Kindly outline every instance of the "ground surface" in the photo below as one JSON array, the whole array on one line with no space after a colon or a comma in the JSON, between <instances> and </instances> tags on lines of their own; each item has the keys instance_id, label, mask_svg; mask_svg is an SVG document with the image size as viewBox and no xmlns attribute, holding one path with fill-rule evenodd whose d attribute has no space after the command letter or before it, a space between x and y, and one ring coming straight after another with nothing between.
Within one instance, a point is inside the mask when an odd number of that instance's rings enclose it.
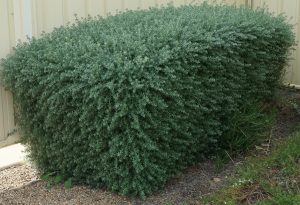
<instances>
[{"instance_id":1,"label":"ground surface","mask_svg":"<svg viewBox=\"0 0 300 205\"><path fill-rule=\"evenodd\" d=\"M25 157L25 152L24 154L25 147L19 143L17 144L16 144L5 147L2 148L1 145L0 146L1 147L0 152L0 170L4 169L13 165L24 162L26 160Z\"/></svg>"},{"instance_id":2,"label":"ground surface","mask_svg":"<svg viewBox=\"0 0 300 205\"><path fill-rule=\"evenodd\" d=\"M79 205L83 204L116 205L137 205L141 204L149 205L190 204L201 205L201 197L208 195L215 192L226 185L225 178L231 174L235 167L243 163L244 159L234 158L224 166L222 170L217 172L214 163L210 161L204 162L189 168L185 170L183 174L169 181L164 190L149 197L143 201L119 196L103 189L97 190L82 186L74 186L69 189L65 189L63 185L57 185L47 190L47 182L38 180L38 175L34 168L29 165L22 165L13 167L0 171L0 205L19 204L31 205L40 204L69 204ZM296 111L290 107L281 106L276 123L272 131L272 138L283 138L290 134L294 126L300 122L300 118ZM300 92L286 92L286 99L300 102Z\"/></svg>"}]
</instances>

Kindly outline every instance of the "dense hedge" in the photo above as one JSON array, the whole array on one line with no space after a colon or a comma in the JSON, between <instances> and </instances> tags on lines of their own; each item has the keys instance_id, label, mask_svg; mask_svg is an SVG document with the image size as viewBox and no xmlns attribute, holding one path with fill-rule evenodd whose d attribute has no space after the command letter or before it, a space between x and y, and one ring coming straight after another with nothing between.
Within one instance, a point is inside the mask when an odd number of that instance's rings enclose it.
<instances>
[{"instance_id":1,"label":"dense hedge","mask_svg":"<svg viewBox=\"0 0 300 205\"><path fill-rule=\"evenodd\" d=\"M112 190L123 194L144 196L162 187L168 179L188 165L204 158L211 147L216 147L221 139L222 133L230 128L229 117L239 111L241 107L272 96L276 86L280 81L288 55L288 51L295 40L291 28L282 16L275 17L263 10L253 11L249 9L203 4L195 6L156 8L146 11L130 11L103 19L99 17L80 20L74 25L59 28L37 39L33 38L30 42L18 45L14 53L2 61L4 83L14 94L20 118L24 142L29 145L32 159L43 172L55 172L67 178L71 177L76 181L95 186L105 186Z\"/></svg>"}]
</instances>

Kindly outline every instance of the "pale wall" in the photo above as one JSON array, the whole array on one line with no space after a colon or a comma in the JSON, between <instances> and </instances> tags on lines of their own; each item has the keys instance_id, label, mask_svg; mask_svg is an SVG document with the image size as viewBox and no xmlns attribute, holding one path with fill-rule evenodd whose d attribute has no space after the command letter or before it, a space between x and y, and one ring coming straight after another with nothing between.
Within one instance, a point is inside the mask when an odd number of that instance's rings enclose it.
<instances>
[{"instance_id":1,"label":"pale wall","mask_svg":"<svg viewBox=\"0 0 300 205\"><path fill-rule=\"evenodd\" d=\"M276 14L285 13L285 14L288 18L289 22L294 25L294 30L296 37L296 39L298 44L295 48L297 49L292 53L290 64L287 69L286 72L285 79L286 83L298 85L299 87L300 83L300 46L299 42L300 38L300 29L299 25L300 13L300 0L252 0L252 8L254 9L258 7L265 7L269 8L270 11Z\"/></svg>"}]
</instances>

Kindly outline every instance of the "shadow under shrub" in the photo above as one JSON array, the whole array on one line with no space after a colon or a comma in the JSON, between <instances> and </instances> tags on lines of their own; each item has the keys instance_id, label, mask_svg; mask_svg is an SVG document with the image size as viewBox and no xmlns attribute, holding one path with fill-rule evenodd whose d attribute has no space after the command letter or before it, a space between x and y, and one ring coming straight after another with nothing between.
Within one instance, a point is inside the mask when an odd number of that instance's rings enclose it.
<instances>
[{"instance_id":1,"label":"shadow under shrub","mask_svg":"<svg viewBox=\"0 0 300 205\"><path fill-rule=\"evenodd\" d=\"M222 133L229 129L231 117L243 107L271 97L283 73L283 68L287 61L289 47L293 46L294 38L291 28L282 16L275 17L263 10L253 11L249 9L204 4L195 6L153 8L148 11L130 11L103 19L99 17L80 20L76 24L56 29L51 33L42 35L39 39L33 38L27 43L19 44L13 53L1 62L4 84L13 92L20 116L20 123L23 133L22 139L29 146L31 158L42 172L49 173L55 172L74 181L98 187L103 186L122 194L144 196L162 187L168 179L190 164L198 161L206 156L209 147L215 146L222 142Z\"/></svg>"}]
</instances>

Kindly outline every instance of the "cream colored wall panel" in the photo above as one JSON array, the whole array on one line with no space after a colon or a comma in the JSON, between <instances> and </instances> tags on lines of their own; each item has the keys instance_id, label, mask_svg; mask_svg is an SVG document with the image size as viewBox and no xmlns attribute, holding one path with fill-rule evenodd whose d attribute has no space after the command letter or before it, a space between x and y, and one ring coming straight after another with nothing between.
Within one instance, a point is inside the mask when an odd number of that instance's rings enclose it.
<instances>
[{"instance_id":1,"label":"cream colored wall panel","mask_svg":"<svg viewBox=\"0 0 300 205\"><path fill-rule=\"evenodd\" d=\"M175 6L180 6L185 4L186 0L174 0L172 1L174 5Z\"/></svg>"},{"instance_id":2,"label":"cream colored wall panel","mask_svg":"<svg viewBox=\"0 0 300 205\"><path fill-rule=\"evenodd\" d=\"M279 13L284 12L288 17L289 22L294 25L294 30L296 37L296 39L299 39L299 27L298 23L299 17L299 0L289 0L290 2L291 3L286 3L280 2L281 4L281 8L279 12ZM292 56L291 56L293 60L290 61L290 64L286 72L285 78L286 82L291 83L296 83L300 76L300 74L298 74L299 77L297 79L297 75L296 75L293 74L298 72L296 71L299 71L298 65L300 65L299 51L300 49L299 44L297 47L297 50L292 53Z\"/></svg>"},{"instance_id":3,"label":"cream colored wall panel","mask_svg":"<svg viewBox=\"0 0 300 205\"><path fill-rule=\"evenodd\" d=\"M48 32L52 31L54 27L58 27L62 25L66 20L63 14L63 1L61 0L35 0L31 2L36 4L35 5L32 12L33 12L32 16L34 16L34 20L32 21L37 25L35 26L36 30L34 33L38 35L43 31Z\"/></svg>"},{"instance_id":4,"label":"cream colored wall panel","mask_svg":"<svg viewBox=\"0 0 300 205\"><path fill-rule=\"evenodd\" d=\"M246 4L246 0L224 0L226 1L222 0L219 0L220 3L229 4L233 4L238 6L245 5Z\"/></svg>"},{"instance_id":5,"label":"cream colored wall panel","mask_svg":"<svg viewBox=\"0 0 300 205\"><path fill-rule=\"evenodd\" d=\"M13 4L13 11L12 11L14 16L15 36L16 40L20 40L23 41L25 40L24 31L24 24L23 19L24 17L23 12L24 2L19 0L12 0Z\"/></svg>"},{"instance_id":6,"label":"cream colored wall panel","mask_svg":"<svg viewBox=\"0 0 300 205\"><path fill-rule=\"evenodd\" d=\"M260 7L264 7L268 8L270 12L277 13L275 14L281 13L283 4L287 4L282 2L284 1L280 0L253 0L253 7L255 8ZM292 0L288 0L288 2L293 4Z\"/></svg>"},{"instance_id":7,"label":"cream colored wall panel","mask_svg":"<svg viewBox=\"0 0 300 205\"><path fill-rule=\"evenodd\" d=\"M1 42L0 57L1 58L5 57L8 53L9 52L12 45L10 40L11 36L9 28L10 28L9 21L8 5L8 1L6 0L0 0L0 38Z\"/></svg>"},{"instance_id":8,"label":"cream colored wall panel","mask_svg":"<svg viewBox=\"0 0 300 205\"><path fill-rule=\"evenodd\" d=\"M42 1L35 0L31 0L31 10L32 22L33 36L34 36L38 37L43 30L43 24L42 17L41 17L43 14L42 9L43 9L42 5Z\"/></svg>"},{"instance_id":9,"label":"cream colored wall panel","mask_svg":"<svg viewBox=\"0 0 300 205\"><path fill-rule=\"evenodd\" d=\"M31 0L12 0L11 3L13 7L12 11L13 11L14 20L13 25L14 23L15 39L17 40L26 41L28 37L32 37L32 23L31 18L32 20L31 14L31 10L30 12L31 6Z\"/></svg>"},{"instance_id":10,"label":"cream colored wall panel","mask_svg":"<svg viewBox=\"0 0 300 205\"><path fill-rule=\"evenodd\" d=\"M142 0L141 3L141 7L142 9L146 9L150 7L155 7L153 6L165 4L169 1L165 0Z\"/></svg>"},{"instance_id":11,"label":"cream colored wall panel","mask_svg":"<svg viewBox=\"0 0 300 205\"><path fill-rule=\"evenodd\" d=\"M0 87L0 143L4 141L5 139L6 141L6 134L7 134L4 124L5 118L3 110L3 105L4 97L2 92L3 88L4 87Z\"/></svg>"},{"instance_id":12,"label":"cream colored wall panel","mask_svg":"<svg viewBox=\"0 0 300 205\"><path fill-rule=\"evenodd\" d=\"M68 22L73 22L75 18L73 14L77 14L79 18L80 17L86 17L88 14L93 15L100 15L105 16L109 13L112 15L119 11L123 11L126 9L146 9L153 6L157 6L166 5L171 2L175 5L181 5L187 3L203 2L205 0L139 0L24 0L32 2L32 13L31 11L32 19L33 34L38 35L43 31L48 32L54 28L67 23ZM225 0L232 2L244 2L244 0ZM18 28L22 28L21 24ZM19 0L13 0L16 1L21 1ZM225 1L223 0L217 0L220 1ZM211 0L212 2L216 0Z\"/></svg>"},{"instance_id":13,"label":"cream colored wall panel","mask_svg":"<svg viewBox=\"0 0 300 205\"><path fill-rule=\"evenodd\" d=\"M13 97L11 93L3 88L2 89L2 94L3 100L2 98L3 111L4 121L5 141L7 141L6 144L11 144L12 142L13 141L14 143L16 138L15 137L19 134L16 132L16 128L14 116ZM14 140L12 140L13 138Z\"/></svg>"},{"instance_id":14,"label":"cream colored wall panel","mask_svg":"<svg viewBox=\"0 0 300 205\"><path fill-rule=\"evenodd\" d=\"M1 112L0 120L0 124L2 120L3 126L0 126L1 135L4 131L4 135L0 136L0 148L6 146L13 144L19 141L20 140L19 135L17 131L17 127L16 127L14 118L13 101L12 94L6 90L4 89L6 88L1 87L0 90L0 114Z\"/></svg>"},{"instance_id":15,"label":"cream colored wall panel","mask_svg":"<svg viewBox=\"0 0 300 205\"><path fill-rule=\"evenodd\" d=\"M270 10L271 11L277 14L280 13L281 7L280 8L281 4L281 1L279 0L266 0L264 1L265 5L267 5Z\"/></svg>"},{"instance_id":16,"label":"cream colored wall panel","mask_svg":"<svg viewBox=\"0 0 300 205\"><path fill-rule=\"evenodd\" d=\"M201 3L205 0L184 0L184 4L198 3ZM175 2L176 0L173 1Z\"/></svg>"},{"instance_id":17,"label":"cream colored wall panel","mask_svg":"<svg viewBox=\"0 0 300 205\"><path fill-rule=\"evenodd\" d=\"M88 12L87 3L89 2L85 0L63 0L63 10L64 24L68 23L68 22L72 23L74 22L76 18L75 15L79 18L86 17Z\"/></svg>"},{"instance_id":18,"label":"cream colored wall panel","mask_svg":"<svg viewBox=\"0 0 300 205\"><path fill-rule=\"evenodd\" d=\"M15 132L16 128L15 129L14 118L12 94L5 90L5 88L0 85L0 147L8 145L15 142L19 139ZM4 57L11 51L11 47L15 45L15 35L14 31L15 27L14 22L14 14L17 10L14 11L12 6L14 1L8 0L0 0L0 46L1 44L0 51L0 58ZM22 31L23 28L19 30Z\"/></svg>"},{"instance_id":19,"label":"cream colored wall panel","mask_svg":"<svg viewBox=\"0 0 300 205\"><path fill-rule=\"evenodd\" d=\"M124 0L124 9L127 9L132 10L141 8L141 0Z\"/></svg>"},{"instance_id":20,"label":"cream colored wall panel","mask_svg":"<svg viewBox=\"0 0 300 205\"><path fill-rule=\"evenodd\" d=\"M254 10L255 9L259 7L263 7L263 0L251 0L251 6Z\"/></svg>"},{"instance_id":21,"label":"cream colored wall panel","mask_svg":"<svg viewBox=\"0 0 300 205\"><path fill-rule=\"evenodd\" d=\"M287 70L287 74L286 79L288 83L290 83L300 85L300 43L299 45L300 37L300 28L299 24L300 14L300 1L298 0L290 0L290 3L283 3L282 1L282 8L281 12L284 12L289 18L290 24L291 22L294 26L294 30L296 37L297 42L298 44L296 47L296 51L294 51L292 57L295 58L291 61L290 66Z\"/></svg>"},{"instance_id":22,"label":"cream colored wall panel","mask_svg":"<svg viewBox=\"0 0 300 205\"><path fill-rule=\"evenodd\" d=\"M269 10L275 14L278 14L283 13L288 17L288 21L292 24L294 25L294 33L295 33L298 44L295 48L296 48L296 50L292 52L291 56L292 60L289 62L289 66L287 67L284 79L286 83L295 84L300 85L300 43L299 45L300 39L300 29L299 25L300 13L300 1L298 0L253 0L252 3L253 3L252 7L254 8L261 7L265 7L269 8Z\"/></svg>"},{"instance_id":23,"label":"cream colored wall panel","mask_svg":"<svg viewBox=\"0 0 300 205\"><path fill-rule=\"evenodd\" d=\"M183 0L157 0L156 3L156 5L160 6L164 6L171 5L177 6L185 4L185 1L187 1L187 0L181 1Z\"/></svg>"},{"instance_id":24,"label":"cream colored wall panel","mask_svg":"<svg viewBox=\"0 0 300 205\"><path fill-rule=\"evenodd\" d=\"M206 1L211 4L230 4L228 5L234 4L238 6L243 5L245 5L248 0L184 0L185 4L200 4L206 2Z\"/></svg>"},{"instance_id":25,"label":"cream colored wall panel","mask_svg":"<svg viewBox=\"0 0 300 205\"><path fill-rule=\"evenodd\" d=\"M285 13L289 18L290 23L295 24L297 24L298 20L299 9L299 5L300 1L298 0L289 0L289 3L283 3L281 0L281 10L280 8L279 13Z\"/></svg>"},{"instance_id":26,"label":"cream colored wall panel","mask_svg":"<svg viewBox=\"0 0 300 205\"><path fill-rule=\"evenodd\" d=\"M246 0L180 0L181 3L186 4L200 4L206 1L211 4L235 4L239 6L240 5L245 5ZM176 2L177 0L172 1L176 4Z\"/></svg>"},{"instance_id":27,"label":"cream colored wall panel","mask_svg":"<svg viewBox=\"0 0 300 205\"><path fill-rule=\"evenodd\" d=\"M87 12L89 15L94 16L98 15L105 16L106 14L106 0L86 0Z\"/></svg>"},{"instance_id":28,"label":"cream colored wall panel","mask_svg":"<svg viewBox=\"0 0 300 205\"><path fill-rule=\"evenodd\" d=\"M239 6L241 5L245 5L246 4L246 0L229 0L228 3L231 4L235 4Z\"/></svg>"},{"instance_id":29,"label":"cream colored wall panel","mask_svg":"<svg viewBox=\"0 0 300 205\"><path fill-rule=\"evenodd\" d=\"M5 57L8 53L10 49L10 42L9 40L10 36L9 32L8 5L8 1L6 0L0 0L0 39L1 45L0 54L0 58L1 58ZM4 124L5 117L4 116L3 109L3 105L4 97L2 94L3 87L0 86L0 142L5 140L6 134Z\"/></svg>"},{"instance_id":30,"label":"cream colored wall panel","mask_svg":"<svg viewBox=\"0 0 300 205\"><path fill-rule=\"evenodd\" d=\"M122 0L106 0L106 3L107 13L112 15L124 10L124 1Z\"/></svg>"},{"instance_id":31,"label":"cream colored wall panel","mask_svg":"<svg viewBox=\"0 0 300 205\"><path fill-rule=\"evenodd\" d=\"M16 41L15 36L15 23L13 11L13 2L8 0L7 1L7 7L8 5L7 10L8 17L9 31L9 43L11 47L15 45ZM1 55L0 57L1 59ZM11 51L11 48L10 49Z\"/></svg>"}]
</instances>

